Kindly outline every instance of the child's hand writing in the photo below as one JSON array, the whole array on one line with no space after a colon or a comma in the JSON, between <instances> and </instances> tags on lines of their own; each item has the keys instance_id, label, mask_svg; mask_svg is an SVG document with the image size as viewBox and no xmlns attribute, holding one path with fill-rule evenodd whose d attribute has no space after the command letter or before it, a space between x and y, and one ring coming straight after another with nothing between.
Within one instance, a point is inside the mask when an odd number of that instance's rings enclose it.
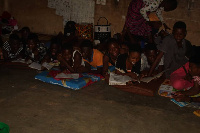
<instances>
[{"instance_id":1,"label":"child's hand writing","mask_svg":"<svg viewBox=\"0 0 200 133\"><path fill-rule=\"evenodd\" d=\"M190 97L183 95L174 95L173 97L176 101L181 102L189 102L190 101Z\"/></svg>"}]
</instances>

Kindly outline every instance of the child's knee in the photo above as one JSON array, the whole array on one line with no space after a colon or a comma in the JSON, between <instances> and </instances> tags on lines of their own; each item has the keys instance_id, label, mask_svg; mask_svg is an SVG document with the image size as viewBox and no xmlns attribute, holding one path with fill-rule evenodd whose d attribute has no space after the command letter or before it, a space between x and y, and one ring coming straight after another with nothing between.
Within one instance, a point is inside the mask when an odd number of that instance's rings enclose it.
<instances>
[{"instance_id":1,"label":"child's knee","mask_svg":"<svg viewBox=\"0 0 200 133\"><path fill-rule=\"evenodd\" d=\"M185 85L184 81L185 82L184 80L176 80L170 83L172 84L170 85L174 86L172 87L178 90L180 90L184 89Z\"/></svg>"}]
</instances>

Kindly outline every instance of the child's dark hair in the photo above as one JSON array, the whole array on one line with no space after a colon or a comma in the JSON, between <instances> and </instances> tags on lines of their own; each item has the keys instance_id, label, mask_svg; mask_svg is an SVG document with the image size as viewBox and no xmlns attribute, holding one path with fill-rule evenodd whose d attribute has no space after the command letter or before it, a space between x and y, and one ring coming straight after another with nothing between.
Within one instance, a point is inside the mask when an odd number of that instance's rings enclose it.
<instances>
[{"instance_id":1,"label":"child's dark hair","mask_svg":"<svg viewBox=\"0 0 200 133\"><path fill-rule=\"evenodd\" d=\"M181 21L178 21L174 24L173 29L185 29L186 31L186 26L185 22Z\"/></svg>"},{"instance_id":2,"label":"child's dark hair","mask_svg":"<svg viewBox=\"0 0 200 133\"><path fill-rule=\"evenodd\" d=\"M37 34L33 33L31 33L30 35L29 33L28 40L32 40L37 43L39 42L39 40Z\"/></svg>"},{"instance_id":3,"label":"child's dark hair","mask_svg":"<svg viewBox=\"0 0 200 133\"><path fill-rule=\"evenodd\" d=\"M71 43L64 43L62 47L62 51L67 50L73 50L73 44Z\"/></svg>"},{"instance_id":4,"label":"child's dark hair","mask_svg":"<svg viewBox=\"0 0 200 133\"><path fill-rule=\"evenodd\" d=\"M200 67L200 54L199 53L189 58L189 62L192 63L194 63L199 69Z\"/></svg>"},{"instance_id":5,"label":"child's dark hair","mask_svg":"<svg viewBox=\"0 0 200 133\"><path fill-rule=\"evenodd\" d=\"M21 32L24 31L30 32L30 28L28 27L24 27L20 30Z\"/></svg>"},{"instance_id":6,"label":"child's dark hair","mask_svg":"<svg viewBox=\"0 0 200 133\"><path fill-rule=\"evenodd\" d=\"M119 44L120 46L121 47L123 46L121 45L126 45L129 49L133 44L127 41L126 41L124 42L123 42Z\"/></svg>"},{"instance_id":7,"label":"child's dark hair","mask_svg":"<svg viewBox=\"0 0 200 133\"><path fill-rule=\"evenodd\" d=\"M111 39L107 40L106 45L108 50L108 46L112 44L116 44L119 45L118 41L114 38L109 38Z\"/></svg>"},{"instance_id":8,"label":"child's dark hair","mask_svg":"<svg viewBox=\"0 0 200 133\"><path fill-rule=\"evenodd\" d=\"M75 24L77 24L73 21L68 21L65 26L64 31L64 33L65 37L67 33L74 33L76 31L76 27Z\"/></svg>"},{"instance_id":9,"label":"child's dark hair","mask_svg":"<svg viewBox=\"0 0 200 133\"><path fill-rule=\"evenodd\" d=\"M51 37L51 45L54 44L61 46L61 42L57 37L53 37L52 39Z\"/></svg>"},{"instance_id":10,"label":"child's dark hair","mask_svg":"<svg viewBox=\"0 0 200 133\"><path fill-rule=\"evenodd\" d=\"M16 34L11 34L9 37L9 39L10 41L17 40L19 41L20 39L18 35Z\"/></svg>"},{"instance_id":11,"label":"child's dark hair","mask_svg":"<svg viewBox=\"0 0 200 133\"><path fill-rule=\"evenodd\" d=\"M149 43L145 45L145 49L146 51L149 50L157 50L157 49L156 45L152 43Z\"/></svg>"},{"instance_id":12,"label":"child's dark hair","mask_svg":"<svg viewBox=\"0 0 200 133\"><path fill-rule=\"evenodd\" d=\"M86 40L82 41L82 42L80 46L81 48L86 47L93 49L93 43L89 40Z\"/></svg>"},{"instance_id":13,"label":"child's dark hair","mask_svg":"<svg viewBox=\"0 0 200 133\"><path fill-rule=\"evenodd\" d=\"M129 52L137 52L141 54L142 52L142 50L140 46L141 45L133 44L129 47Z\"/></svg>"}]
</instances>

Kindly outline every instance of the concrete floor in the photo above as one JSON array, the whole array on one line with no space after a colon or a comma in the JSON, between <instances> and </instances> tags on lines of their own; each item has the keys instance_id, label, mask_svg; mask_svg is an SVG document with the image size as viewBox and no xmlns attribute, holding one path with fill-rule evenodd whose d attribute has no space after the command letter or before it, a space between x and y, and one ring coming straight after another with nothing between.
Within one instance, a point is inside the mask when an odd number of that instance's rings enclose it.
<instances>
[{"instance_id":1,"label":"concrete floor","mask_svg":"<svg viewBox=\"0 0 200 133\"><path fill-rule=\"evenodd\" d=\"M169 133L200 133L200 118L191 113L196 109L190 108L181 108L169 101L170 99L158 96L152 97L141 96L122 91L109 86L103 81L98 82L80 90L74 91L55 85L48 84L34 79L34 77L38 72L34 70L22 70L18 69L17 70L0 67L0 121L10 125L10 133Z\"/></svg>"}]
</instances>

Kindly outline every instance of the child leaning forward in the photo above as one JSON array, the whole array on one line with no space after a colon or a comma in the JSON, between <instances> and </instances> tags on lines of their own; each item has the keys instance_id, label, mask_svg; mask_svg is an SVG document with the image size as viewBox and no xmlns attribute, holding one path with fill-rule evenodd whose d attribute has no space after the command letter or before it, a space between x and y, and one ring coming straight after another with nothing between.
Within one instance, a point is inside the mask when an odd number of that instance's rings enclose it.
<instances>
[{"instance_id":1,"label":"child leaning forward","mask_svg":"<svg viewBox=\"0 0 200 133\"><path fill-rule=\"evenodd\" d=\"M138 80L140 78L141 70L140 72L141 64L141 49L139 45L132 45L132 49L131 47L128 54L123 54L118 57L116 65L116 72L114 73L122 75L126 75L130 77L134 80Z\"/></svg>"}]
</instances>

